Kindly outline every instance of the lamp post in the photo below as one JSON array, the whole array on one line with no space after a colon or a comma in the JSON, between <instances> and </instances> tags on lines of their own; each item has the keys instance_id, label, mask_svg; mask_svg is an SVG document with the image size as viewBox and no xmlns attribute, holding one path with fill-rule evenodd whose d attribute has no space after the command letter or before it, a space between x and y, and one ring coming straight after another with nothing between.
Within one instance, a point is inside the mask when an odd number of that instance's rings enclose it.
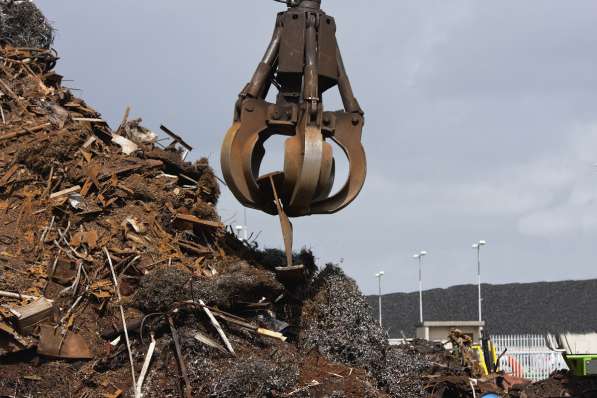
<instances>
[{"instance_id":1,"label":"lamp post","mask_svg":"<svg viewBox=\"0 0 597 398\"><path fill-rule=\"evenodd\" d=\"M478 308L479 322L482 322L482 306L481 283L481 270L480 253L481 247L487 245L487 241L481 240L471 247L477 251L477 265L478 287Z\"/></svg>"},{"instance_id":2,"label":"lamp post","mask_svg":"<svg viewBox=\"0 0 597 398\"><path fill-rule=\"evenodd\" d=\"M384 274L385 274L383 270L379 272L374 275L378 278L378 299L379 319L379 324L381 328L382 326L382 310L381 283L381 279Z\"/></svg>"},{"instance_id":3,"label":"lamp post","mask_svg":"<svg viewBox=\"0 0 597 398\"><path fill-rule=\"evenodd\" d=\"M413 258L418 260L419 270L419 304L420 322L422 325L423 321L423 311L422 290L423 286L422 281L422 263L423 257L429 254L425 251L421 251L420 253L413 255Z\"/></svg>"}]
</instances>

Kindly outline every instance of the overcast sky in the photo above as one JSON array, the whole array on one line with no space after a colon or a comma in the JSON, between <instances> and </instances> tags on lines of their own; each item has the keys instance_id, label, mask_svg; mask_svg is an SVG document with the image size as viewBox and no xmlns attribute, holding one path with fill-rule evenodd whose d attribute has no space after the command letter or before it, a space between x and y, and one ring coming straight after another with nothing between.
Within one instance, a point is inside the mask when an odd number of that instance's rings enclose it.
<instances>
[{"instance_id":1,"label":"overcast sky","mask_svg":"<svg viewBox=\"0 0 597 398\"><path fill-rule=\"evenodd\" d=\"M424 282L426 288L474 282L476 269L472 244L481 238L489 241L482 254L484 280L494 283L590 278L597 277L597 167L597 104L597 3L593 0L504 0L498 1L444 0L323 0L323 8L337 19L338 37L355 93L366 112L364 143L368 156L368 179L361 195L349 208L333 216L316 216L295 220L295 245L312 247L321 263L339 261L366 293L377 292L376 271L385 270L384 291L411 291L417 289L415 251L426 250ZM220 142L231 123L234 101L262 56L272 32L275 16L284 6L269 0L160 0L38 0L38 4L58 29L55 46L63 58L57 68L75 89L115 127L127 106L153 130L163 123L182 134L195 147L194 156L208 156L219 175ZM260 242L268 247L283 247L277 219L251 210L247 213L250 230L261 233ZM226 190L219 205L222 217L242 219L242 208ZM331 97L327 107L335 108L338 100ZM281 158L274 155L267 159L270 165Z\"/></svg>"}]
</instances>

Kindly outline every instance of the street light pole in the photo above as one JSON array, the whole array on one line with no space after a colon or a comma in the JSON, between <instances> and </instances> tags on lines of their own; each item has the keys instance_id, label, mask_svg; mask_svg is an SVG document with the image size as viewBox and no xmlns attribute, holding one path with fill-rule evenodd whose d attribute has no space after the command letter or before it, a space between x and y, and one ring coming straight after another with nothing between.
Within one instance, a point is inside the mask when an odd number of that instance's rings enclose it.
<instances>
[{"instance_id":1,"label":"street light pole","mask_svg":"<svg viewBox=\"0 0 597 398\"><path fill-rule=\"evenodd\" d=\"M382 295L381 284L381 279L384 274L385 274L384 271L380 271L375 275L378 279L378 299L379 319L379 323L380 327L383 327L382 322L382 298L381 293Z\"/></svg>"},{"instance_id":2,"label":"street light pole","mask_svg":"<svg viewBox=\"0 0 597 398\"><path fill-rule=\"evenodd\" d=\"M486 245L487 243L486 241L482 240L472 245L473 249L476 249L477 253L477 266L478 288L478 308L479 322L482 322L482 307L481 278L481 268L480 253L481 247Z\"/></svg>"},{"instance_id":3,"label":"street light pole","mask_svg":"<svg viewBox=\"0 0 597 398\"><path fill-rule=\"evenodd\" d=\"M424 256L428 254L426 251L421 251L420 253L413 255L413 259L414 258L418 260L419 268L419 306L420 322L422 325L423 321L423 307L422 294L423 290L422 277L422 261Z\"/></svg>"},{"instance_id":4,"label":"street light pole","mask_svg":"<svg viewBox=\"0 0 597 398\"><path fill-rule=\"evenodd\" d=\"M243 233L243 238L246 242L248 239L248 232L247 213L247 208L245 207L243 207L244 213L244 223L243 228L244 226Z\"/></svg>"}]
</instances>

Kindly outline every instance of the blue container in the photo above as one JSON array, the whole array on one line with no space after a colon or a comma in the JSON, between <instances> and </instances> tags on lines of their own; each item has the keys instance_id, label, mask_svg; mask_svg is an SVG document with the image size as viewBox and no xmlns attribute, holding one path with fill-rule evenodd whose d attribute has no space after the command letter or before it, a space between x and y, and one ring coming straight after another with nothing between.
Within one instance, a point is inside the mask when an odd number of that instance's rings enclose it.
<instances>
[{"instance_id":1,"label":"blue container","mask_svg":"<svg viewBox=\"0 0 597 398\"><path fill-rule=\"evenodd\" d=\"M486 393L481 396L483 398L499 398L499 395L498 395L494 393Z\"/></svg>"}]
</instances>

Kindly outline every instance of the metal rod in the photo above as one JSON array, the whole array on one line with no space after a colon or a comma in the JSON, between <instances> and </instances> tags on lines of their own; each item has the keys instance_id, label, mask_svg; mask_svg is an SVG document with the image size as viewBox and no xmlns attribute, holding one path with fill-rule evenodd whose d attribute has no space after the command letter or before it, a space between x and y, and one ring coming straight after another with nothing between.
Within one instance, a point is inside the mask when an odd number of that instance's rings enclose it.
<instances>
[{"instance_id":1,"label":"metal rod","mask_svg":"<svg viewBox=\"0 0 597 398\"><path fill-rule=\"evenodd\" d=\"M381 279L384 274L384 271L380 271L375 275L378 279L378 299L379 319L379 323L380 327L383 327L382 316L382 298L381 283Z\"/></svg>"},{"instance_id":2,"label":"metal rod","mask_svg":"<svg viewBox=\"0 0 597 398\"><path fill-rule=\"evenodd\" d=\"M481 245L478 245L477 250L477 262L478 290L478 306L479 322L482 322L482 302L481 281L481 270L480 253Z\"/></svg>"},{"instance_id":3,"label":"metal rod","mask_svg":"<svg viewBox=\"0 0 597 398\"><path fill-rule=\"evenodd\" d=\"M383 327L382 322L382 306L381 287L381 274L378 278L379 286L379 321L380 327Z\"/></svg>"},{"instance_id":4,"label":"metal rod","mask_svg":"<svg viewBox=\"0 0 597 398\"><path fill-rule=\"evenodd\" d=\"M354 94L350 81L348 77L338 43L336 41L336 47L338 70L338 88L340 93L344 108L346 112L364 114Z\"/></svg>"},{"instance_id":5,"label":"metal rod","mask_svg":"<svg viewBox=\"0 0 597 398\"><path fill-rule=\"evenodd\" d=\"M254 98L265 97L265 96L269 90L269 86L271 82L272 72L277 61L282 35L282 28L278 21L277 21L275 30L274 30L272 38L265 53L252 78L241 94L241 96L248 96Z\"/></svg>"},{"instance_id":6,"label":"metal rod","mask_svg":"<svg viewBox=\"0 0 597 398\"><path fill-rule=\"evenodd\" d=\"M307 21L307 26L305 40L305 57L304 80L304 100L312 104L319 102L319 91L318 82L319 78L317 52L317 41L316 20L315 16L310 14Z\"/></svg>"},{"instance_id":7,"label":"metal rod","mask_svg":"<svg viewBox=\"0 0 597 398\"><path fill-rule=\"evenodd\" d=\"M275 202L282 230L285 248L287 263L288 268L293 266L293 228L291 223L284 211L283 206L277 192L276 186L273 178L270 174L269 179L271 184Z\"/></svg>"},{"instance_id":8,"label":"metal rod","mask_svg":"<svg viewBox=\"0 0 597 398\"><path fill-rule=\"evenodd\" d=\"M423 301L422 297L423 293L422 274L422 259L423 257L419 255L419 301L420 323L423 324Z\"/></svg>"},{"instance_id":9,"label":"metal rod","mask_svg":"<svg viewBox=\"0 0 597 398\"><path fill-rule=\"evenodd\" d=\"M117 295L121 317L121 319L127 347L131 369L132 382L133 386L133 391L137 390L135 371L134 362L128 331L126 320L122 304L122 299L116 275L110 254L107 248L105 246L103 249L108 261L108 262L113 280L115 290Z\"/></svg>"}]
</instances>

